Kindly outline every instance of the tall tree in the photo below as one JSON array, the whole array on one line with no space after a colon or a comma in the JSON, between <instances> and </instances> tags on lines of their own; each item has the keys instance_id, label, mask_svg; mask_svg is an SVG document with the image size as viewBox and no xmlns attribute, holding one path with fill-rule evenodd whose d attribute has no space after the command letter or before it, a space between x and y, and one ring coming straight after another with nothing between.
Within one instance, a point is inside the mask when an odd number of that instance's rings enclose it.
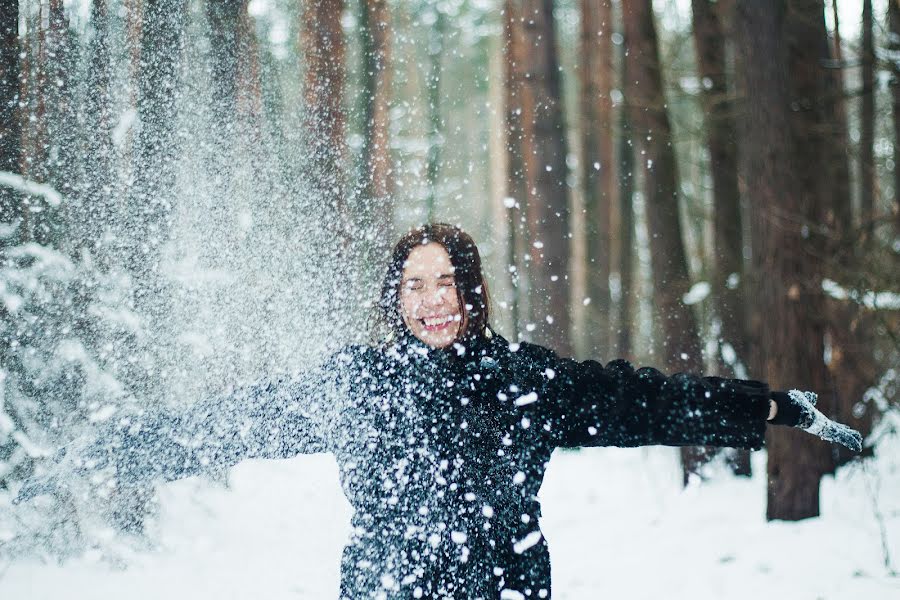
<instances>
[{"instance_id":1,"label":"tall tree","mask_svg":"<svg viewBox=\"0 0 900 600\"><path fill-rule=\"evenodd\" d=\"M608 0L581 0L580 63L581 155L585 209L587 266L587 291L591 300L587 312L588 339L592 355L601 357L612 355L610 278L611 266L611 219L617 191L615 162L613 106L611 96L614 77L612 35L613 31L612 2Z\"/></svg>"},{"instance_id":2,"label":"tall tree","mask_svg":"<svg viewBox=\"0 0 900 600\"><path fill-rule=\"evenodd\" d=\"M83 95L81 113L85 121L85 129L91 133L85 137L80 169L80 183L76 204L69 213L75 221L74 226L82 238L82 246L91 249L94 256L104 263L111 254L105 246L105 230L113 216L113 206L115 175L115 149L111 135L112 127L111 54L110 50L109 9L107 0L93 0L91 5L89 31L87 87L89 91Z\"/></svg>"},{"instance_id":3,"label":"tall tree","mask_svg":"<svg viewBox=\"0 0 900 600\"><path fill-rule=\"evenodd\" d=\"M141 291L140 296L157 291L161 280L159 252L169 233L170 212L176 201L177 162L179 154L179 137L177 133L177 97L186 11L183 0L146 0L144 4L140 51L140 68L137 85L138 104L137 109L140 126L135 142L133 180L131 186L131 208L126 212L129 218L127 258L131 272L148 275L146 279L142 279L149 288Z\"/></svg>"},{"instance_id":4,"label":"tall tree","mask_svg":"<svg viewBox=\"0 0 900 600\"><path fill-rule=\"evenodd\" d=\"M259 56L254 26L248 11L249 0L210 0L205 4L210 31L210 55L212 63L212 104L215 127L226 136L232 136L239 133L246 138L258 140L262 126L261 121L262 105Z\"/></svg>"},{"instance_id":5,"label":"tall tree","mask_svg":"<svg viewBox=\"0 0 900 600\"><path fill-rule=\"evenodd\" d=\"M671 128L666 105L657 38L651 0L637 0L623 4L623 21L628 52L626 56L627 73L626 92L633 137L638 140L642 150L644 186L655 300L662 321L666 368L672 371L702 372L704 366L697 323L691 308L682 299L691 287L679 215L678 173ZM700 448L682 448L685 481L706 459L707 453Z\"/></svg>"},{"instance_id":6,"label":"tall tree","mask_svg":"<svg viewBox=\"0 0 900 600\"><path fill-rule=\"evenodd\" d=\"M381 240L388 240L393 216L392 196L394 191L394 174L391 156L389 128L390 124L391 74L390 12L387 0L360 0L363 22L361 30L363 44L364 116L364 140L362 161L364 196L369 204L365 210Z\"/></svg>"},{"instance_id":7,"label":"tall tree","mask_svg":"<svg viewBox=\"0 0 900 600\"><path fill-rule=\"evenodd\" d=\"M525 291L525 266L524 257L526 250L525 242L527 238L526 221L523 209L526 203L527 193L524 169L522 115L523 92L521 83L524 77L522 69L524 64L521 14L517 13L518 8L512 0L504 0L504 42L503 46L504 92L504 125L506 154L505 193L505 203L508 224L507 265L511 287L511 315L513 339L518 340L522 317L526 314Z\"/></svg>"},{"instance_id":8,"label":"tall tree","mask_svg":"<svg viewBox=\"0 0 900 600\"><path fill-rule=\"evenodd\" d=\"M345 0L310 0L304 3L300 41L305 65L304 98L305 141L311 152L307 175L316 188L335 223L336 234L345 244L349 243L349 231L352 217L345 189L345 175L342 166L346 151L344 98L346 43L341 23L345 7Z\"/></svg>"},{"instance_id":9,"label":"tall tree","mask_svg":"<svg viewBox=\"0 0 900 600\"><path fill-rule=\"evenodd\" d=\"M703 82L701 97L704 109L707 147L709 151L714 201L714 234L715 246L713 276L715 308L722 323L722 338L720 342L729 344L734 350L738 360L746 361L749 346L744 293L746 286L743 264L743 229L737 173L737 139L734 120L734 105L730 98L726 69L724 33L716 4L706 0L693 0L693 35L698 65L698 72ZM733 361L723 360L722 364L732 376L737 375Z\"/></svg>"},{"instance_id":10,"label":"tall tree","mask_svg":"<svg viewBox=\"0 0 900 600\"><path fill-rule=\"evenodd\" d=\"M427 218L431 220L434 216L437 193L438 176L440 171L442 142L443 120L441 114L441 97L442 63L444 55L444 47L446 35L447 17L438 5L429 8L434 14L434 24L429 30L429 42L428 46L429 66L427 77L427 109L429 128L429 141L426 162L426 179L428 188L427 192L426 209Z\"/></svg>"},{"instance_id":11,"label":"tall tree","mask_svg":"<svg viewBox=\"0 0 900 600\"><path fill-rule=\"evenodd\" d=\"M732 377L745 375L739 366L746 365L749 346L748 325L745 298L746 282L743 257L744 240L737 168L737 138L734 120L734 106L728 84L724 31L719 11L722 6L707 0L692 0L693 36L699 75L703 83L701 95L705 118L706 141L710 158L709 169L712 177L714 222L713 295L717 315L721 323L718 364L725 374ZM749 451L738 451L731 460L736 474L750 475Z\"/></svg>"},{"instance_id":12,"label":"tall tree","mask_svg":"<svg viewBox=\"0 0 900 600\"><path fill-rule=\"evenodd\" d=\"M900 60L895 59L892 63L892 77L891 81L893 126L893 157L895 165L900 165ZM888 26L890 33L890 49L895 53L900 52L900 3L896 0L890 0L888 6ZM894 198L895 230L900 232L900 169L895 166L893 186Z\"/></svg>"},{"instance_id":13,"label":"tall tree","mask_svg":"<svg viewBox=\"0 0 900 600\"><path fill-rule=\"evenodd\" d=\"M528 228L528 266L530 319L535 327L534 339L566 355L571 354L569 261L571 234L570 228L567 151L563 110L561 77L552 0L516 0L513 4L522 34L522 78L520 82L522 93L522 153L527 195L526 209Z\"/></svg>"},{"instance_id":14,"label":"tall tree","mask_svg":"<svg viewBox=\"0 0 900 600\"><path fill-rule=\"evenodd\" d=\"M828 376L824 363L823 303L814 259L820 240L810 238L810 217L819 207L816 182L809 181L810 175L821 175L821 164L811 173L812 154L822 152L820 139L816 141L814 101L809 94L814 88L809 72L817 70L803 58L804 43L809 45L807 50L819 60L824 43L801 28L810 14L795 2L789 10L777 0L737 0L737 42L743 54L740 63L746 97L740 167L750 205L753 258L753 282L765 321L754 349L760 354L755 362L765 367L761 374L774 389L799 388L822 392ZM768 433L768 519L799 519L818 515L819 483L827 457L826 445L783 428ZM792 102L801 102L805 109L801 117L791 115Z\"/></svg>"},{"instance_id":15,"label":"tall tree","mask_svg":"<svg viewBox=\"0 0 900 600\"><path fill-rule=\"evenodd\" d=\"M875 190L874 140L875 122L875 57L873 37L873 13L871 0L863 0L862 9L861 70L862 86L860 116L860 168L859 191L861 212L860 217L864 228L870 236L873 229Z\"/></svg>"},{"instance_id":16,"label":"tall tree","mask_svg":"<svg viewBox=\"0 0 900 600\"><path fill-rule=\"evenodd\" d=\"M618 176L619 186L619 225L620 229L619 242L620 246L618 267L621 291L618 316L618 335L617 348L619 356L629 359L633 356L632 332L632 319L634 300L634 239L635 235L634 200L634 145L628 118L628 96L625 95L625 108L619 111L619 147L618 151L619 165ZM624 62L625 46L621 45L622 75L623 81L627 76L627 66Z\"/></svg>"},{"instance_id":17,"label":"tall tree","mask_svg":"<svg viewBox=\"0 0 900 600\"><path fill-rule=\"evenodd\" d=\"M29 179L59 188L70 183L73 178L74 143L73 139L74 123L71 101L72 97L71 75L72 71L73 45L68 19L62 0L51 0L40 5L30 21L23 51L24 58L20 91L20 119L29 121L30 126L20 129L20 172ZM57 237L61 223L55 211L44 210L45 206L38 206L38 210L27 209L22 211L22 234L30 240L47 243ZM42 201L32 198L25 198L22 206L29 207Z\"/></svg>"},{"instance_id":18,"label":"tall tree","mask_svg":"<svg viewBox=\"0 0 900 600\"><path fill-rule=\"evenodd\" d=\"M19 58L20 53L19 30L19 0L0 0L0 171L9 172L19 172L19 149L21 129L18 113L20 71ZM13 222L18 216L16 196L13 192L0 187L0 224ZM0 238L0 246L5 242Z\"/></svg>"}]
</instances>

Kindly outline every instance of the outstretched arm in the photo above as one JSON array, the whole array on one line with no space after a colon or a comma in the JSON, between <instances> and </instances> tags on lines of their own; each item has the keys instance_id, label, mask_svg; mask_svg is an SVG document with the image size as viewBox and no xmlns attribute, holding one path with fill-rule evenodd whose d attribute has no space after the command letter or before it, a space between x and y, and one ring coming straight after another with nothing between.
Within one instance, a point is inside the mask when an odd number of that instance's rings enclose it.
<instances>
[{"instance_id":1,"label":"outstretched arm","mask_svg":"<svg viewBox=\"0 0 900 600\"><path fill-rule=\"evenodd\" d=\"M532 409L557 446L709 445L757 449L763 446L768 419L772 411L773 395L764 382L706 377L682 373L667 377L654 368L635 369L625 360L615 360L605 366L593 361L580 362L561 358L551 351L537 346L528 346L535 359L533 363L542 374L536 390L539 400ZM811 430L813 415L808 410L803 421L789 422L776 419L771 423L799 426L854 448L858 448L858 436L854 446L852 434L838 438L829 433L840 428L822 415ZM791 409L782 409L779 393L774 393L777 408L785 419Z\"/></svg>"},{"instance_id":2,"label":"outstretched arm","mask_svg":"<svg viewBox=\"0 0 900 600\"><path fill-rule=\"evenodd\" d=\"M29 480L20 491L17 500L21 501L65 487L73 476L90 477L95 483L110 482L116 485L131 485L161 480L167 481L223 469L249 458L287 458L299 454L325 451L325 443L315 415L313 377L305 376L294 380L264 381L241 388L230 394L212 398L178 410L153 410L116 419L102 429L95 439L73 444L60 451L45 477Z\"/></svg>"}]
</instances>

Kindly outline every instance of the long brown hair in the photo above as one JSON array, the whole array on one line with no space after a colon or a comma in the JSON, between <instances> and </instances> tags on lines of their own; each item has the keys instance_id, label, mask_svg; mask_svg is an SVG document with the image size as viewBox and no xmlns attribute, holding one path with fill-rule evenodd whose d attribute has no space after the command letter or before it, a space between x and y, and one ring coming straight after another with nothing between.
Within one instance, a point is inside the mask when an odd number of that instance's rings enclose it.
<instances>
[{"instance_id":1,"label":"long brown hair","mask_svg":"<svg viewBox=\"0 0 900 600\"><path fill-rule=\"evenodd\" d=\"M429 223L410 230L394 246L388 267L383 280L378 305L379 320L388 331L398 337L408 330L400 311L400 288L404 266L412 250L417 246L432 243L440 244L447 252L453 267L457 294L462 313L462 328L456 340L462 341L482 334L489 323L490 303L487 285L483 275L480 255L473 239L458 227L444 223Z\"/></svg>"}]
</instances>

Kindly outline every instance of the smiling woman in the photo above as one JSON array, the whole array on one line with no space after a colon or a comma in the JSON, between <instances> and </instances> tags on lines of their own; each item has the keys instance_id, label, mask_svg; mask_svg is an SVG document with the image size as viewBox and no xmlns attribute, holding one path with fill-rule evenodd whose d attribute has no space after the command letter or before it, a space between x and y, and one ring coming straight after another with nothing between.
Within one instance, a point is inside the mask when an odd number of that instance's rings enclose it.
<instances>
[{"instance_id":1,"label":"smiling woman","mask_svg":"<svg viewBox=\"0 0 900 600\"><path fill-rule=\"evenodd\" d=\"M813 405L814 394L773 392L762 382L723 379L682 373L667 377L653 368L636 369L624 360L577 362L535 344L506 341L490 329L488 296L475 241L456 227L436 223L413 230L397 243L383 283L379 307L390 334L369 346L347 346L320 365L289 380L261 382L224 397L201 402L182 412L151 412L117 420L93 444L68 452L53 478L28 482L20 493L21 500L54 490L79 474L105 490L161 479L169 480L230 466L248 458L287 458L303 453L330 452L337 458L343 490L354 509L352 530L341 560L341 600L433 598L462 600L541 599L550 598L550 554L539 525L541 510L537 495L554 448L590 446L701 445L761 448L768 423L792 425L859 450L859 434L825 418Z\"/></svg>"}]
</instances>

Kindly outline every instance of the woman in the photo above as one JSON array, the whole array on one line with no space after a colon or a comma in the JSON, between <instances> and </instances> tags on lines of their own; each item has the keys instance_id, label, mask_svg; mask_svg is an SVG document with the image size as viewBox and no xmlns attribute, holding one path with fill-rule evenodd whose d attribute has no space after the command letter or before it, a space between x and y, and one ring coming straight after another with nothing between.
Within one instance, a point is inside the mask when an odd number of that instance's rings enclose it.
<instances>
[{"instance_id":1,"label":"woman","mask_svg":"<svg viewBox=\"0 0 900 600\"><path fill-rule=\"evenodd\" d=\"M819 414L805 392L771 393L764 383L679 374L668 378L651 368L635 370L625 361L578 363L534 344L509 342L490 330L488 296L477 248L469 235L450 225L432 223L409 232L396 245L382 286L379 307L386 334L376 345L347 347L317 368L293 380L257 385L223 399L201 403L179 414L146 414L119 422L87 450L68 457L69 468L84 471L110 465L118 485L177 478L232 465L245 458L287 458L301 453L327 451L336 455L344 492L355 509L351 537L342 556L341 599L386 598L550 598L550 564L547 546L539 528L540 507L536 496L553 449L582 446L701 445L761 448L767 422L801 427L859 450L859 434ZM19 496L25 499L49 489L47 481L27 484Z\"/></svg>"}]
</instances>

